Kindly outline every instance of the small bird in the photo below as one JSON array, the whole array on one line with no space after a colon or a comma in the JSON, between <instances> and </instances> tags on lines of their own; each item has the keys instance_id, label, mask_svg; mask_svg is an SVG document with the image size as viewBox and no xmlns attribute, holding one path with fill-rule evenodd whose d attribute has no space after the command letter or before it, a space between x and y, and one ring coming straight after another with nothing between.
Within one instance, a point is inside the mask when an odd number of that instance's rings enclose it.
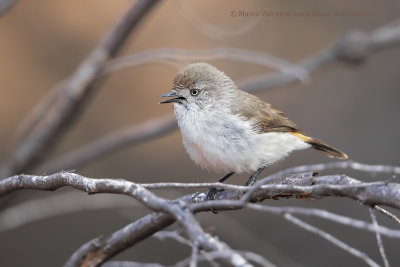
<instances>
[{"instance_id":1,"label":"small bird","mask_svg":"<svg viewBox=\"0 0 400 267\"><path fill-rule=\"evenodd\" d=\"M304 135L300 129L279 110L255 96L239 89L235 84L226 74L209 64L205 63L194 63L186 66L177 72L173 82L172 91L159 97L171 97L159 103L173 103L174 111L182 136L184 146L191 159L198 165L218 173L223 172L228 173L218 181L223 182L234 173L252 173L246 185L253 185L258 174L267 166L289 155L292 151L305 149L311 147L332 158L347 159L347 155L319 140Z\"/></svg>"}]
</instances>

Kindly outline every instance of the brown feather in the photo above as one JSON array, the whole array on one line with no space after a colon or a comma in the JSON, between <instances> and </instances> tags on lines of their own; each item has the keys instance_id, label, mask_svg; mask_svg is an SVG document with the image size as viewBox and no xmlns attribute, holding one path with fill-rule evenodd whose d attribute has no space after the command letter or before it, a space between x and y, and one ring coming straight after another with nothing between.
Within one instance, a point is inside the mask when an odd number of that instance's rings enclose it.
<instances>
[{"instance_id":1,"label":"brown feather","mask_svg":"<svg viewBox=\"0 0 400 267\"><path fill-rule=\"evenodd\" d=\"M339 150L328 145L320 140L309 137L306 136L300 133L295 132L293 134L312 146L315 149L327 155L328 157L342 159L347 159L348 157L347 155Z\"/></svg>"},{"instance_id":2,"label":"brown feather","mask_svg":"<svg viewBox=\"0 0 400 267\"><path fill-rule=\"evenodd\" d=\"M232 105L231 109L233 113L241 116L253 122L254 128L258 133L275 132L300 132L302 131L279 110L273 107L268 103L263 101L257 97L251 94L241 91L240 91L243 95L238 98L242 100L241 101L240 105Z\"/></svg>"},{"instance_id":3,"label":"brown feather","mask_svg":"<svg viewBox=\"0 0 400 267\"><path fill-rule=\"evenodd\" d=\"M241 101L240 105L232 105L231 109L233 113L241 116L253 122L253 126L257 133L278 132L288 132L294 134L305 142L309 144L315 149L333 158L344 159L348 158L346 154L330 146L319 140L303 135L301 130L279 110L273 107L268 103L263 101L257 97L248 93L241 91L242 96L240 97Z\"/></svg>"}]
</instances>

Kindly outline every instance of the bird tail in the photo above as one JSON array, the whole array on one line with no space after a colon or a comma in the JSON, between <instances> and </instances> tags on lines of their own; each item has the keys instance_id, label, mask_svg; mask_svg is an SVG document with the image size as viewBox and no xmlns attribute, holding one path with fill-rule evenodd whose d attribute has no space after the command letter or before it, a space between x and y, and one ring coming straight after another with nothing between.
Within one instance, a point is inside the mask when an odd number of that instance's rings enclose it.
<instances>
[{"instance_id":1,"label":"bird tail","mask_svg":"<svg viewBox=\"0 0 400 267\"><path fill-rule=\"evenodd\" d=\"M295 132L291 134L293 134L301 139L305 142L309 144L315 149L323 153L329 157L334 158L343 159L347 159L348 157L346 154L332 147L317 139L316 139L309 137L297 132Z\"/></svg>"}]
</instances>

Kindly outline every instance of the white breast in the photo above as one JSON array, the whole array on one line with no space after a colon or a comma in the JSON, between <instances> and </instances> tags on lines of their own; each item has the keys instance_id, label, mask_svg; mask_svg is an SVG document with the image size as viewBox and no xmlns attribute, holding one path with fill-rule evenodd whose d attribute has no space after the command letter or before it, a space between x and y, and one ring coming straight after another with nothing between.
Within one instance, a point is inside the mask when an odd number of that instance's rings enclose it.
<instances>
[{"instance_id":1,"label":"white breast","mask_svg":"<svg viewBox=\"0 0 400 267\"><path fill-rule=\"evenodd\" d=\"M249 173L254 171L261 167L266 166L276 161L289 154L292 150L299 149L303 149L309 146L294 135L286 133L275 133L275 132L260 134L254 132L250 121L245 120L238 116L230 114L228 110L220 110L219 112L199 111L189 111L179 105L174 105L174 110L182 135L184 145L191 159L197 164L204 168L217 172L232 172L240 173L245 172Z\"/></svg>"}]
</instances>

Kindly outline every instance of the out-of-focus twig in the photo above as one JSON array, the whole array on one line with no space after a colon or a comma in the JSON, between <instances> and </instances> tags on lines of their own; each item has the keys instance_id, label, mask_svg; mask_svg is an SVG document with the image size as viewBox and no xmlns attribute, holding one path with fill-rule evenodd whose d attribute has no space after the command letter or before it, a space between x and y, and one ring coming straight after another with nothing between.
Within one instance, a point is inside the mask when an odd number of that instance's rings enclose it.
<instances>
[{"instance_id":1,"label":"out-of-focus twig","mask_svg":"<svg viewBox=\"0 0 400 267\"><path fill-rule=\"evenodd\" d=\"M17 0L1 0L0 3L0 16L1 16L6 12L14 5L16 4Z\"/></svg>"},{"instance_id":2,"label":"out-of-focus twig","mask_svg":"<svg viewBox=\"0 0 400 267\"><path fill-rule=\"evenodd\" d=\"M235 25L234 29L224 29L217 25L213 24L206 20L201 18L190 6L190 2L181 0L177 2L182 11L182 13L187 21L191 23L194 26L201 32L206 35L210 37L218 40L225 39L233 37L242 37L245 33L249 31L253 28L261 21L262 17L253 17L246 22L239 25Z\"/></svg>"},{"instance_id":3,"label":"out-of-focus twig","mask_svg":"<svg viewBox=\"0 0 400 267\"><path fill-rule=\"evenodd\" d=\"M320 236L338 247L351 254L364 261L364 262L370 266L375 267L379 267L379 264L378 264L373 260L365 253L358 250L354 248L340 240L328 233L299 219L288 213L284 215L284 218L296 225L307 231L311 232Z\"/></svg>"},{"instance_id":4,"label":"out-of-focus twig","mask_svg":"<svg viewBox=\"0 0 400 267\"><path fill-rule=\"evenodd\" d=\"M18 228L30 223L36 222L40 220L44 220L55 216L64 215L68 213L79 212L87 212L97 210L130 208L131 209L139 205L129 199L114 195L103 195L89 201L87 196L75 191L29 200L5 209L0 212L0 233Z\"/></svg>"},{"instance_id":5,"label":"out-of-focus twig","mask_svg":"<svg viewBox=\"0 0 400 267\"><path fill-rule=\"evenodd\" d=\"M11 144L14 145L23 140L26 136L30 134L30 132L43 117L47 111L61 94L60 88L62 87L65 82L63 81L55 85L43 96L39 100L34 106L31 110L22 120L19 124L16 130L15 134L12 138Z\"/></svg>"},{"instance_id":6,"label":"out-of-focus twig","mask_svg":"<svg viewBox=\"0 0 400 267\"><path fill-rule=\"evenodd\" d=\"M111 261L103 264L102 263L102 267L163 267L165 266L158 263L147 263L128 261Z\"/></svg>"},{"instance_id":7,"label":"out-of-focus twig","mask_svg":"<svg viewBox=\"0 0 400 267\"><path fill-rule=\"evenodd\" d=\"M60 157L48 162L37 171L37 173L51 173L64 170L74 169L96 159L108 154L110 152L127 146L142 143L147 140L159 137L168 133L176 128L176 121L172 114L158 118L149 120L141 124L135 125L131 127L114 132L111 134L100 138L80 148Z\"/></svg>"},{"instance_id":8,"label":"out-of-focus twig","mask_svg":"<svg viewBox=\"0 0 400 267\"><path fill-rule=\"evenodd\" d=\"M381 234L377 231L376 232L376 237L379 251L383 261L385 267L389 267L390 265L387 257L385 251L382 240ZM376 217L372 208L369 208L369 212L371 217L371 219L376 229L378 229L378 223Z\"/></svg>"},{"instance_id":9,"label":"out-of-focus twig","mask_svg":"<svg viewBox=\"0 0 400 267\"><path fill-rule=\"evenodd\" d=\"M365 61L371 53L373 53L400 43L400 27L399 23L394 23L377 29L370 32L355 31L346 35L324 49L310 56L299 62L297 66L309 74L323 67L328 64L338 60L347 63L359 63ZM251 78L239 84L240 87L252 92L267 90L271 88L287 85L298 82L296 76L285 73L276 73L278 74L263 75Z\"/></svg>"},{"instance_id":10,"label":"out-of-focus twig","mask_svg":"<svg viewBox=\"0 0 400 267\"><path fill-rule=\"evenodd\" d=\"M96 87L94 83L102 69L105 62L115 55L134 28L148 12L159 1L155 0L138 0L130 7L111 31L105 35L103 39L97 45L60 89L61 94L47 111L43 117L23 140L19 141L11 156L4 166L0 169L0 177L4 177L27 170L34 165L35 160L49 150L64 130L82 107L85 101Z\"/></svg>"},{"instance_id":11,"label":"out-of-focus twig","mask_svg":"<svg viewBox=\"0 0 400 267\"><path fill-rule=\"evenodd\" d=\"M228 60L254 64L271 68L287 74L296 76L297 79L301 81L306 81L309 77L307 72L294 64L264 52L258 52L250 50L225 47L219 47L214 49L204 50L188 50L172 48L163 48L148 50L111 60L105 65L102 75L109 74L124 69L138 66L139 65L152 62L162 62L177 63L181 65L193 62L206 60L210 61L223 59Z\"/></svg>"}]
</instances>

